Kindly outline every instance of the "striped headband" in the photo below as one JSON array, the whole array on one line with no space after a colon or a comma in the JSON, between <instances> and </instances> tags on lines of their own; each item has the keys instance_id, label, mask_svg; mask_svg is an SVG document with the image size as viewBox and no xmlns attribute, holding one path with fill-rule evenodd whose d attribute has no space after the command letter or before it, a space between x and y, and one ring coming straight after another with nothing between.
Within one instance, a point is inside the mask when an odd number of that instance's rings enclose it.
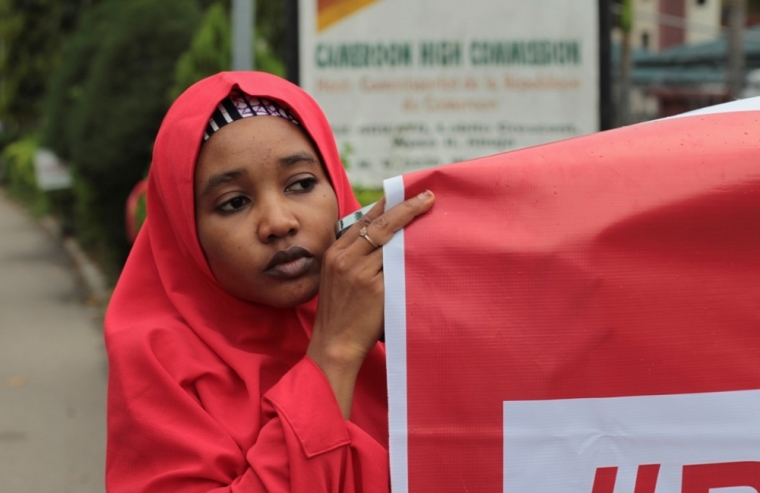
<instances>
[{"instance_id":1,"label":"striped headband","mask_svg":"<svg viewBox=\"0 0 760 493\"><path fill-rule=\"evenodd\" d=\"M265 115L282 117L299 126L298 120L292 115L288 109L269 99L255 97L245 94L241 91L234 89L227 98L222 100L212 114L203 137L204 142L208 140L213 133L219 130L223 126L240 119L260 115Z\"/></svg>"}]
</instances>

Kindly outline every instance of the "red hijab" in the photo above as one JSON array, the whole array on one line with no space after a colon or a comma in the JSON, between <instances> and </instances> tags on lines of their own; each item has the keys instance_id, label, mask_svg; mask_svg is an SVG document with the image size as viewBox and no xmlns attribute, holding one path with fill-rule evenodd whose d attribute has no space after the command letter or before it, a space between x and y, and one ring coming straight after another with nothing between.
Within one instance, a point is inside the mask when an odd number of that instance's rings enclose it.
<instances>
[{"instance_id":1,"label":"red hijab","mask_svg":"<svg viewBox=\"0 0 760 493\"><path fill-rule=\"evenodd\" d=\"M317 146L337 197L341 217L359 208L343 169L328 122L315 101L298 87L270 74L250 72L226 72L201 80L177 99L166 116L156 140L148 190L148 217L135 243L112 298L106 317L106 340L110 363L108 422L107 485L110 491L387 491L387 435L384 348L379 344L366 360L356 387L351 422L343 421L332 391L318 368L305 354L313 323L317 299L293 309L277 309L244 301L224 292L211 273L197 238L193 196L194 170L205 127L216 105L236 87L250 95L272 99L290 110Z\"/></svg>"}]
</instances>

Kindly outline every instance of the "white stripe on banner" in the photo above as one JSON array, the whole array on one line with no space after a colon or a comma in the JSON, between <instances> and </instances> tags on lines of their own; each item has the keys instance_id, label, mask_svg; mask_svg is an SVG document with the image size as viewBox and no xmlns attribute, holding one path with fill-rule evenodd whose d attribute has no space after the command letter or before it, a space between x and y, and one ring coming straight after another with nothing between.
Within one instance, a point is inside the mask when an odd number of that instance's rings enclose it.
<instances>
[{"instance_id":1,"label":"white stripe on banner","mask_svg":"<svg viewBox=\"0 0 760 493\"><path fill-rule=\"evenodd\" d=\"M748 111L760 111L760 97L753 97L707 107L677 115L671 118L695 116L699 116L711 114Z\"/></svg>"},{"instance_id":2,"label":"white stripe on banner","mask_svg":"<svg viewBox=\"0 0 760 493\"><path fill-rule=\"evenodd\" d=\"M679 492L758 493L760 479L760 390L709 393L531 401L503 402L504 439L503 444L504 492L538 492L589 493L593 491L628 493L638 490L661 493ZM612 472L612 485L596 488L592 485L605 471ZM648 486L637 486L643 475L642 467L655 469ZM698 486L686 477L701 472Z\"/></svg>"},{"instance_id":3,"label":"white stripe on banner","mask_svg":"<svg viewBox=\"0 0 760 493\"><path fill-rule=\"evenodd\" d=\"M406 296L405 286L404 230L400 229L383 248L383 267L385 287L385 337L387 354L390 449L391 489L395 493L408 493L407 414ZM398 176L384 181L384 190L386 198L386 210L403 202L405 193L403 178Z\"/></svg>"}]
</instances>

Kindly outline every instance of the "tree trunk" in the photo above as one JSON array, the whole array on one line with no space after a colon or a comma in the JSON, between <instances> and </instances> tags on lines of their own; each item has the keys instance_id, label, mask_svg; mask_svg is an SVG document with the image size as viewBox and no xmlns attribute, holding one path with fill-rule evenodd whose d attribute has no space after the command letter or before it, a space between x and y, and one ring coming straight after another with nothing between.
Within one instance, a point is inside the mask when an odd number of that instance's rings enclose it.
<instances>
[{"instance_id":1,"label":"tree trunk","mask_svg":"<svg viewBox=\"0 0 760 493\"><path fill-rule=\"evenodd\" d=\"M728 17L729 30L727 42L727 62L726 81L728 93L732 99L736 99L740 97L744 86L745 76L745 58L743 42L743 31L745 27L746 20L746 0L729 0L729 19Z\"/></svg>"}]
</instances>

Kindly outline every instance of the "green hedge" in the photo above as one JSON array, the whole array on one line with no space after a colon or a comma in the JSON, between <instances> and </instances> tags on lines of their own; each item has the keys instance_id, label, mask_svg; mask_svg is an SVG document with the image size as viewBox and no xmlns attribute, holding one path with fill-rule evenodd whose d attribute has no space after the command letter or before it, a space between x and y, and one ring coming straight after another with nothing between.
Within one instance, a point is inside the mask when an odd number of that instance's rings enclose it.
<instances>
[{"instance_id":1,"label":"green hedge","mask_svg":"<svg viewBox=\"0 0 760 493\"><path fill-rule=\"evenodd\" d=\"M168 97L173 101L189 86L207 76L229 69L231 56L231 45L229 19L224 7L221 3L216 3L207 9L200 26L194 35L189 49L180 56L175 67L175 80Z\"/></svg>"},{"instance_id":2,"label":"green hedge","mask_svg":"<svg viewBox=\"0 0 760 493\"><path fill-rule=\"evenodd\" d=\"M46 214L49 210L48 198L45 193L39 190L37 186L34 165L34 155L39 146L39 139L35 136L29 136L21 140L12 143L6 146L2 154L3 166L3 182L7 184L9 194L13 199L21 202L28 206L36 217Z\"/></svg>"},{"instance_id":3,"label":"green hedge","mask_svg":"<svg viewBox=\"0 0 760 493\"><path fill-rule=\"evenodd\" d=\"M74 190L74 226L79 239L89 249L101 252L103 259L118 268L124 261L129 248L125 232L125 203L130 190L144 175L150 164L153 141L168 106L167 93L174 82L176 59L186 50L201 19L200 5L194 0L129 0L106 0L87 15L67 47L61 67L55 75L43 141L69 164L77 178Z\"/></svg>"},{"instance_id":4,"label":"green hedge","mask_svg":"<svg viewBox=\"0 0 760 493\"><path fill-rule=\"evenodd\" d=\"M353 190L356 197L362 206L365 206L376 202L382 198L383 194L383 189L370 189L355 187Z\"/></svg>"},{"instance_id":5,"label":"green hedge","mask_svg":"<svg viewBox=\"0 0 760 493\"><path fill-rule=\"evenodd\" d=\"M187 88L194 83L206 77L222 71L230 70L231 64L231 35L230 14L222 1L217 1L206 10L201 24L194 36L188 50L182 54L176 65L175 82L169 93L170 101L174 100ZM253 42L254 64L256 70L272 73L285 78L285 68L283 63L274 53L269 43L262 34L261 29L256 28Z\"/></svg>"}]
</instances>

